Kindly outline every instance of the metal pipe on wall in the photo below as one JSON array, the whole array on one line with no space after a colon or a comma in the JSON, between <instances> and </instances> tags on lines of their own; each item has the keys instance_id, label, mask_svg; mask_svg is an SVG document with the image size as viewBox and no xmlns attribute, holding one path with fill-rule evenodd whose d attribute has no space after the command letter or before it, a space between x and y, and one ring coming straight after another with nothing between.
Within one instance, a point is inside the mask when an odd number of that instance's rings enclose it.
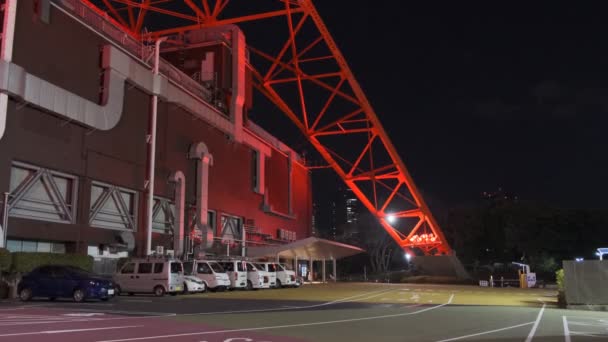
<instances>
[{"instance_id":1,"label":"metal pipe on wall","mask_svg":"<svg viewBox=\"0 0 608 342\"><path fill-rule=\"evenodd\" d=\"M185 232L184 223L185 197L185 176L182 171L175 171L170 177L169 181L175 184L175 215L174 232L173 237L174 241L173 245L175 256L180 258L184 253L184 230Z\"/></svg>"},{"instance_id":2,"label":"metal pipe on wall","mask_svg":"<svg viewBox=\"0 0 608 342\"><path fill-rule=\"evenodd\" d=\"M12 60L16 17L17 0L7 0L5 4L4 13L5 13L3 21L4 25L2 29L2 39L0 53L0 59L9 62ZM8 102L8 94L4 93L0 93L0 139L2 139L6 129Z\"/></svg>"},{"instance_id":3,"label":"metal pipe on wall","mask_svg":"<svg viewBox=\"0 0 608 342\"><path fill-rule=\"evenodd\" d=\"M6 248L7 242L8 220L8 202L10 193L9 192L5 192L4 194L2 212L2 239L1 243L0 248Z\"/></svg>"},{"instance_id":4,"label":"metal pipe on wall","mask_svg":"<svg viewBox=\"0 0 608 342\"><path fill-rule=\"evenodd\" d=\"M154 95L152 96L151 111L151 118L148 161L148 189L146 238L146 255L150 255L152 252L152 238L153 216L154 194L155 165L157 118L158 98L157 87L154 87ZM154 81L156 83L159 76L160 44L168 38L166 37L162 37L156 40L155 45L154 68L153 67Z\"/></svg>"}]
</instances>

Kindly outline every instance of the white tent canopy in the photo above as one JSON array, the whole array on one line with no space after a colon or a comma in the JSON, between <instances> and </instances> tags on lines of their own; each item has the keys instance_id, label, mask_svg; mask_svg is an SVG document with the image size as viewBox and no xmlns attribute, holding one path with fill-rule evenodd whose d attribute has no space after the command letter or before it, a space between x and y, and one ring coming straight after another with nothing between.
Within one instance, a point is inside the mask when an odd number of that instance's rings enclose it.
<instances>
[{"instance_id":1,"label":"white tent canopy","mask_svg":"<svg viewBox=\"0 0 608 342\"><path fill-rule=\"evenodd\" d=\"M275 246L255 247L249 247L247 255L250 257L265 257L274 258L276 257L283 258L318 261L321 260L335 260L366 252L358 247L320 238L310 237L305 239L299 240L288 244Z\"/></svg>"}]
</instances>

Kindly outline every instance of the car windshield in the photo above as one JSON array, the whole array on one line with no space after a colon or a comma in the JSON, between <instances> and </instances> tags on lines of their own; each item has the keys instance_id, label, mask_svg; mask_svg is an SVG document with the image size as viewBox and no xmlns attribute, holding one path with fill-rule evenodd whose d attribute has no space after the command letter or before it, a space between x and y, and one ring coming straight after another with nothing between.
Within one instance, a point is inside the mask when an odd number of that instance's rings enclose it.
<instances>
[{"instance_id":1,"label":"car windshield","mask_svg":"<svg viewBox=\"0 0 608 342\"><path fill-rule=\"evenodd\" d=\"M209 262L209 264L212 269L215 273L225 273L225 271L221 265L219 263L215 262Z\"/></svg>"},{"instance_id":2,"label":"car windshield","mask_svg":"<svg viewBox=\"0 0 608 342\"><path fill-rule=\"evenodd\" d=\"M257 269L261 271L265 271L265 267L263 265L259 264L254 264Z\"/></svg>"},{"instance_id":3,"label":"car windshield","mask_svg":"<svg viewBox=\"0 0 608 342\"><path fill-rule=\"evenodd\" d=\"M277 270L276 264L267 264L268 266L268 270L271 272L276 272Z\"/></svg>"},{"instance_id":4,"label":"car windshield","mask_svg":"<svg viewBox=\"0 0 608 342\"><path fill-rule=\"evenodd\" d=\"M183 272L182 263L180 262L171 262L171 273L173 274L177 274L181 272Z\"/></svg>"},{"instance_id":5,"label":"car windshield","mask_svg":"<svg viewBox=\"0 0 608 342\"><path fill-rule=\"evenodd\" d=\"M185 262L183 263L184 273L188 275L192 275L193 273L193 262Z\"/></svg>"},{"instance_id":6,"label":"car windshield","mask_svg":"<svg viewBox=\"0 0 608 342\"><path fill-rule=\"evenodd\" d=\"M281 271L286 271L286 269L283 265L279 264L277 264L278 270Z\"/></svg>"}]
</instances>

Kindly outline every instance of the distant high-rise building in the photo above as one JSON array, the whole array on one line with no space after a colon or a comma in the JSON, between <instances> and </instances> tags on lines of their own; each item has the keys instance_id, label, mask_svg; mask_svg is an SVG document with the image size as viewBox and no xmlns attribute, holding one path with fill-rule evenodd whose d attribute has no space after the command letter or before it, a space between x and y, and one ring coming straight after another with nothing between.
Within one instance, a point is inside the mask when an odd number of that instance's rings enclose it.
<instances>
[{"instance_id":1,"label":"distant high-rise building","mask_svg":"<svg viewBox=\"0 0 608 342\"><path fill-rule=\"evenodd\" d=\"M353 193L351 189L347 189L345 196L345 200L346 222L349 223L357 223L360 210L359 201Z\"/></svg>"}]
</instances>

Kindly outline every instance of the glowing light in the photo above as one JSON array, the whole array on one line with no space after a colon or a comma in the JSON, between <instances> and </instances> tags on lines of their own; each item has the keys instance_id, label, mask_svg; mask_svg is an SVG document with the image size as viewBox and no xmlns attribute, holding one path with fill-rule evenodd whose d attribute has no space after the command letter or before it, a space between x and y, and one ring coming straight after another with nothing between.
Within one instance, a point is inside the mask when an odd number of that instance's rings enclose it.
<instances>
[{"instance_id":1,"label":"glowing light","mask_svg":"<svg viewBox=\"0 0 608 342\"><path fill-rule=\"evenodd\" d=\"M412 254L406 253L405 254L405 258L408 262L410 261L412 256L410 255Z\"/></svg>"},{"instance_id":2,"label":"glowing light","mask_svg":"<svg viewBox=\"0 0 608 342\"><path fill-rule=\"evenodd\" d=\"M386 220L390 223L391 223L391 224L396 222L396 217L394 215L390 214L386 216Z\"/></svg>"}]
</instances>

